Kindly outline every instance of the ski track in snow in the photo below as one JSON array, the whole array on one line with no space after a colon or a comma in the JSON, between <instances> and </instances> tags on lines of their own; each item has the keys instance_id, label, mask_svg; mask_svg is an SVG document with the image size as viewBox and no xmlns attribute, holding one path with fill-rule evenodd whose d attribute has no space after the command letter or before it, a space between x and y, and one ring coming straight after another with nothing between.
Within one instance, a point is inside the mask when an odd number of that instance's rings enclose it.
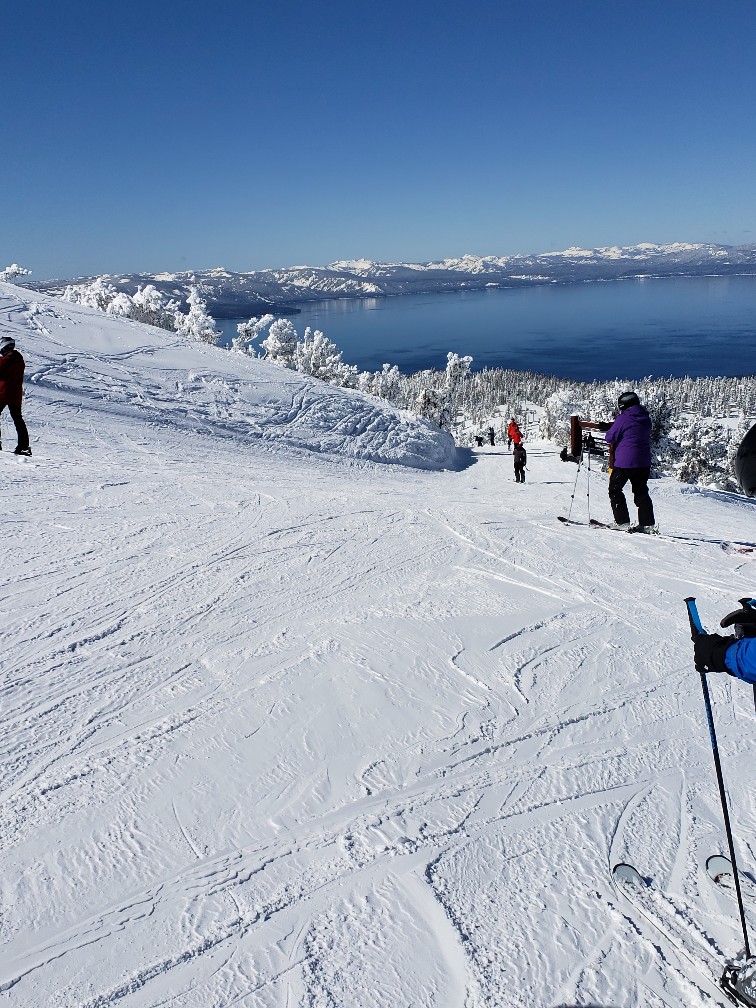
<instances>
[{"instance_id":1,"label":"ski track in snow","mask_svg":"<svg viewBox=\"0 0 756 1008\"><path fill-rule=\"evenodd\" d=\"M240 439L243 380L216 378L174 395L165 371L139 372L142 358L181 352L166 334L110 320L103 335L94 314L39 297L40 310L6 297L0 323L27 341L31 388L26 408L35 457L0 456L6 513L14 516L1 569L7 644L1 693L0 871L0 1003L58 1008L259 1006L460 1008L724 1004L714 985L716 964L741 950L731 901L706 878L703 863L723 842L711 757L682 598L698 593L705 623L753 590L753 566L705 537L751 542L754 511L659 480L652 488L659 521L701 542L629 536L557 523L575 478L548 444L532 455L527 486L512 483L510 456L479 450L475 464L462 471L424 472L305 450L295 433L318 406L311 388L294 389L279 413L280 440ZM747 775L731 772L751 751L753 696L730 679L711 682L737 833L750 837L756 821ZM611 884L611 865L628 859L658 887L648 898L664 916L667 937L635 914ZM114 349L119 324L137 345ZM205 350L220 375L225 352Z\"/></svg>"}]
</instances>

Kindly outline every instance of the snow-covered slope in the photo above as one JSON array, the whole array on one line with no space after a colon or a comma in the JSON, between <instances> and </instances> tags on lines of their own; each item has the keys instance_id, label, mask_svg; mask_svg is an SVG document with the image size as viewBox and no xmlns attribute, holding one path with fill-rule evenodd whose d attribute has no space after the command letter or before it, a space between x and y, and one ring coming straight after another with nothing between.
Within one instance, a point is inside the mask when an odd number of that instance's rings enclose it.
<instances>
[{"instance_id":1,"label":"snow-covered slope","mask_svg":"<svg viewBox=\"0 0 756 1008\"><path fill-rule=\"evenodd\" d=\"M591 249L571 248L564 251L531 255L489 256L468 255L426 263L378 263L367 260L345 260L322 267L302 266L246 272L232 272L222 268L174 273L120 275L107 278L115 288L131 293L148 282L170 297L184 299L191 285L198 286L211 311L218 318L244 317L289 308L304 301L332 298L346 298L520 286L545 282L563 283L642 276L721 275L756 272L756 246L731 246L679 243L665 244L644 243L634 246ZM69 281L44 281L27 284L31 289L61 294ZM80 278L76 283L87 282L93 278Z\"/></svg>"},{"instance_id":2,"label":"snow-covered slope","mask_svg":"<svg viewBox=\"0 0 756 1008\"><path fill-rule=\"evenodd\" d=\"M280 442L306 450L337 454L356 459L389 462L433 469L456 465L456 453L452 438L414 415L391 408L374 397L343 390L245 355L195 342L160 329L118 321L95 310L63 303L51 297L30 297L28 291L0 283L0 323L23 349L32 396L39 390L73 406L132 416L147 424L167 424L195 431L210 431L219 438L232 440L241 452L257 440L269 445Z\"/></svg>"},{"instance_id":3,"label":"snow-covered slope","mask_svg":"<svg viewBox=\"0 0 756 1008\"><path fill-rule=\"evenodd\" d=\"M0 455L5 519L2 562L4 627L0 796L0 1002L19 1008L339 1006L346 1008L495 1008L724 1005L715 985L722 960L742 948L730 898L707 879L702 862L724 844L708 739L682 599L695 594L708 624L754 589L756 554L736 552L754 540L754 502L657 480L652 491L665 539L559 525L554 515L568 508L576 473L548 444L530 443L528 484L513 483L511 457L501 447L482 449L463 471L371 464L342 453L309 418L328 408L303 380L223 351L181 344L166 334L43 300L31 313L21 290L2 289L0 331L16 334L32 375L26 408L35 457ZM728 678L714 678L712 691L740 849L751 869L756 810L749 777L756 728L751 691ZM610 884L610 865L629 859L662 890L663 934L637 913ZM591 511L607 518L604 477L591 475ZM409 420L398 418L412 460L420 450ZM585 512L587 485L580 481L574 511Z\"/></svg>"}]
</instances>

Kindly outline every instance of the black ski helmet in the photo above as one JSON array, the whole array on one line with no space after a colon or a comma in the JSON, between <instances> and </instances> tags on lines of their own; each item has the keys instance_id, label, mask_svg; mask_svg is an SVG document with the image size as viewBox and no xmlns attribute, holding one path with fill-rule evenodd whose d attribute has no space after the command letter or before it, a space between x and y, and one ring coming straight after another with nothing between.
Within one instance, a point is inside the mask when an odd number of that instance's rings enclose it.
<instances>
[{"instance_id":1,"label":"black ski helmet","mask_svg":"<svg viewBox=\"0 0 756 1008\"><path fill-rule=\"evenodd\" d=\"M744 493L749 497L756 497L756 423L750 429L739 446L734 461L734 466L736 477Z\"/></svg>"},{"instance_id":2,"label":"black ski helmet","mask_svg":"<svg viewBox=\"0 0 756 1008\"><path fill-rule=\"evenodd\" d=\"M626 391L619 396L617 402L618 409L622 412L623 411L631 406L640 405L640 400L637 394L633 391Z\"/></svg>"}]
</instances>

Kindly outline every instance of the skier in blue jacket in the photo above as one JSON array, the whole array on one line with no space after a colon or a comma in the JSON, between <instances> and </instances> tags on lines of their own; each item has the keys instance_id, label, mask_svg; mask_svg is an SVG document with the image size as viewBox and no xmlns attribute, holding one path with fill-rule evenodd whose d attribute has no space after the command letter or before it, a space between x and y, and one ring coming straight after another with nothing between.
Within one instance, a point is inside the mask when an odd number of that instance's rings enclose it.
<instances>
[{"instance_id":1,"label":"skier in blue jacket","mask_svg":"<svg viewBox=\"0 0 756 1008\"><path fill-rule=\"evenodd\" d=\"M696 667L701 671L723 672L749 683L756 684L756 599L743 599L741 603L741 608L725 616L720 622L720 626L734 628L734 634L727 636L716 634L699 634L694 639L694 648Z\"/></svg>"}]
</instances>

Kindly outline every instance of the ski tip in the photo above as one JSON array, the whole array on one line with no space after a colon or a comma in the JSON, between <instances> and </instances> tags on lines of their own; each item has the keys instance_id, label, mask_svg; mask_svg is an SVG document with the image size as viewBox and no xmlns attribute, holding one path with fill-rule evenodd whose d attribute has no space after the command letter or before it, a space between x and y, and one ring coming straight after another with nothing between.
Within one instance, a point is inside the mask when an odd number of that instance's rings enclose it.
<instances>
[{"instance_id":1,"label":"ski tip","mask_svg":"<svg viewBox=\"0 0 756 1008\"><path fill-rule=\"evenodd\" d=\"M637 870L631 865L623 862L615 865L612 870L612 874L615 880L624 883L640 886L645 885L644 880Z\"/></svg>"}]
</instances>

